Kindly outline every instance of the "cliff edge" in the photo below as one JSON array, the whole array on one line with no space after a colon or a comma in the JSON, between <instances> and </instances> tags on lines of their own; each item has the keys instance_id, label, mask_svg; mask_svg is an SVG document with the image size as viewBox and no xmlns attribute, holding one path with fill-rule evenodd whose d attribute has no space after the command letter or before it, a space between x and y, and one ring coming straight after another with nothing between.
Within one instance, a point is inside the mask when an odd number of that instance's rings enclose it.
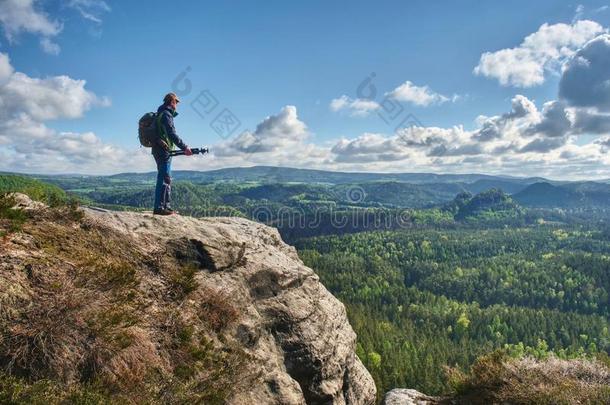
<instances>
[{"instance_id":1,"label":"cliff edge","mask_svg":"<svg viewBox=\"0 0 610 405\"><path fill-rule=\"evenodd\" d=\"M268 404L374 404L376 392L373 380L355 354L355 335L347 319L344 306L325 289L314 272L300 261L294 248L284 243L275 229L241 218L160 217L134 212L118 212L86 208L50 208L33 203L21 195L15 198L24 216L18 226L0 222L5 229L0 248L0 364L5 388L7 379L31 388L42 381L55 388L57 399L66 400L62 395L87 395L117 402Z\"/></svg>"}]
</instances>

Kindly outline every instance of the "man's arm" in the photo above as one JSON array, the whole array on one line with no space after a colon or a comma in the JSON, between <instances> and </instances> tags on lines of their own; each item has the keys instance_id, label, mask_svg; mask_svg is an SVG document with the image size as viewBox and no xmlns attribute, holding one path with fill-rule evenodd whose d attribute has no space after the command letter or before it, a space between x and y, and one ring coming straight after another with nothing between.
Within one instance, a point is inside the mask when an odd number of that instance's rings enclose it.
<instances>
[{"instance_id":1,"label":"man's arm","mask_svg":"<svg viewBox=\"0 0 610 405\"><path fill-rule=\"evenodd\" d=\"M182 150L188 149L188 147L177 134L176 131L171 114L167 112L163 112L161 119L161 123L164 127L166 133L170 140L177 146Z\"/></svg>"}]
</instances>

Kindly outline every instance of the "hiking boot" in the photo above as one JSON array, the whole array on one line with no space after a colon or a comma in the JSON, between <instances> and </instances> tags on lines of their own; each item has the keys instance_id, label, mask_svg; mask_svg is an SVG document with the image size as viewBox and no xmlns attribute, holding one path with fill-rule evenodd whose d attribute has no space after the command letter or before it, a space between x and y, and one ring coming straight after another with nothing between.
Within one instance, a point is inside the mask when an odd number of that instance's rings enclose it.
<instances>
[{"instance_id":1,"label":"hiking boot","mask_svg":"<svg viewBox=\"0 0 610 405\"><path fill-rule=\"evenodd\" d=\"M153 212L154 215L165 215L163 216L171 215L175 214L175 211L171 210L172 209L160 208L156 208Z\"/></svg>"}]
</instances>

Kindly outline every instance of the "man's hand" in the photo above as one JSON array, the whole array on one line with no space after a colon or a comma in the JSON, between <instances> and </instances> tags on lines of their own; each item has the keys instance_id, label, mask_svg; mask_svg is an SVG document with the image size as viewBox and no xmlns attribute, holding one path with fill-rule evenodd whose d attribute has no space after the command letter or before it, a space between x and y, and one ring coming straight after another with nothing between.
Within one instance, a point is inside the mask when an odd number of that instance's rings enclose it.
<instances>
[{"instance_id":1,"label":"man's hand","mask_svg":"<svg viewBox=\"0 0 610 405\"><path fill-rule=\"evenodd\" d=\"M189 147L186 147L185 151L184 149L184 153L186 156L190 156L194 154L193 153Z\"/></svg>"}]
</instances>

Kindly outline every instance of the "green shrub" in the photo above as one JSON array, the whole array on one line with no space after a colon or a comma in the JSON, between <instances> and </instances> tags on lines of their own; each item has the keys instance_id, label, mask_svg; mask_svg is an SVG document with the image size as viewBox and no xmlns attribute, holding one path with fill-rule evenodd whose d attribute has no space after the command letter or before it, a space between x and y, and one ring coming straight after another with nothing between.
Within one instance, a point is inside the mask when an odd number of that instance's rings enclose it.
<instances>
[{"instance_id":1,"label":"green shrub","mask_svg":"<svg viewBox=\"0 0 610 405\"><path fill-rule=\"evenodd\" d=\"M23 176L13 175L0 175L0 194L18 192L28 195L31 199L42 202L50 206L59 206L64 204L69 200L65 192L57 186L45 183L35 179Z\"/></svg>"},{"instance_id":2,"label":"green shrub","mask_svg":"<svg viewBox=\"0 0 610 405\"><path fill-rule=\"evenodd\" d=\"M86 405L96 405L117 404L119 403L94 387L78 385L68 386L49 380L41 380L34 382L29 382L25 379L9 375L0 371L0 403L8 405L48 405L63 404Z\"/></svg>"},{"instance_id":3,"label":"green shrub","mask_svg":"<svg viewBox=\"0 0 610 405\"><path fill-rule=\"evenodd\" d=\"M13 209L16 203L14 198L7 194L0 194L0 236L1 236L20 231L27 219L27 215L22 209Z\"/></svg>"}]
</instances>

